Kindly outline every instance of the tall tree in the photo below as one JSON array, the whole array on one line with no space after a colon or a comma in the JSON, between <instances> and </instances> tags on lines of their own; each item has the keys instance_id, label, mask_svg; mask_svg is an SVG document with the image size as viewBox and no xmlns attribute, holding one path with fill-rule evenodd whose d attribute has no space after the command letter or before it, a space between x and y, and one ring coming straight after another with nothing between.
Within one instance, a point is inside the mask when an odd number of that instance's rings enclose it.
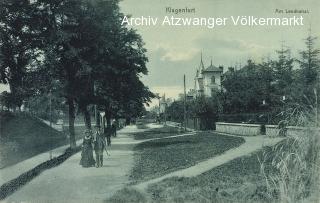
<instances>
[{"instance_id":1,"label":"tall tree","mask_svg":"<svg viewBox=\"0 0 320 203\"><path fill-rule=\"evenodd\" d=\"M295 86L296 90L294 96L295 101L299 104L296 108L300 109L299 113L300 112L310 112L312 113L307 115L315 115L309 118L312 120L315 120L316 125L318 125L318 102L320 98L319 96L320 88L319 84L320 70L320 62L319 55L320 51L315 45L317 38L311 35L311 30L310 28L308 37L303 41L305 41L306 49L300 52L300 58L298 61L300 65L300 69L297 72L297 81Z\"/></svg>"},{"instance_id":2,"label":"tall tree","mask_svg":"<svg viewBox=\"0 0 320 203\"><path fill-rule=\"evenodd\" d=\"M275 84L278 96L279 95L286 95L288 94L290 90L289 89L293 82L293 64L294 60L291 56L291 52L289 48L286 48L284 44L281 44L281 49L276 51L278 55L278 60L274 61L272 65L273 65L274 76Z\"/></svg>"},{"instance_id":3,"label":"tall tree","mask_svg":"<svg viewBox=\"0 0 320 203\"><path fill-rule=\"evenodd\" d=\"M143 104L149 101L152 94L144 85L140 80L139 74L147 74L147 70L146 66L147 58L145 55L146 49L142 46L144 46L141 36L137 34L135 30L129 28L124 25L121 25L120 19L123 19L123 15L120 11L117 0L107 2L99 0L101 1L96 1L98 8L97 13L101 13L100 16L107 16L107 20L102 21L100 24L104 25L105 47L106 47L101 54L103 55L102 59L96 69L94 69L94 78L96 90L96 94L99 98L97 99L99 104L104 109L107 121L107 125L110 125L110 119L117 116L119 111L123 113L126 112L126 115L136 115L135 110L143 110Z\"/></svg>"},{"instance_id":4,"label":"tall tree","mask_svg":"<svg viewBox=\"0 0 320 203\"><path fill-rule=\"evenodd\" d=\"M35 3L28 0L5 0L0 2L0 83L10 84L10 92L15 99L13 101L15 106L20 107L24 98L28 97L28 88L26 88L28 81L26 78L28 71L28 67L32 61L39 57L39 49L41 46L42 39L39 33L46 33L46 27L43 19L41 19L41 15L38 11Z\"/></svg>"},{"instance_id":5,"label":"tall tree","mask_svg":"<svg viewBox=\"0 0 320 203\"><path fill-rule=\"evenodd\" d=\"M299 61L301 70L302 70L302 76L303 82L307 88L309 86L314 86L315 83L317 78L317 74L319 70L319 56L320 50L316 48L315 47L315 42L317 38L317 37L312 36L310 32L310 34L305 40L306 50L300 52L301 57Z\"/></svg>"},{"instance_id":6,"label":"tall tree","mask_svg":"<svg viewBox=\"0 0 320 203\"><path fill-rule=\"evenodd\" d=\"M320 63L319 56L320 50L315 47L315 43L317 39L318 38L311 35L311 31L310 29L309 36L303 41L305 41L306 49L300 52L301 57L298 61L300 65L301 73L301 77L300 79L302 83L303 95L300 96L305 98L309 101L305 101L305 103L309 105L315 101L315 96L314 94L318 87L316 88L317 83L319 82L318 80L320 67Z\"/></svg>"},{"instance_id":7,"label":"tall tree","mask_svg":"<svg viewBox=\"0 0 320 203\"><path fill-rule=\"evenodd\" d=\"M90 18L91 9L83 1L71 0L59 0L53 1L43 0L39 0L38 3L44 13L49 20L50 24L50 28L51 35L45 39L47 45L44 49L44 65L48 75L49 73L53 79L59 81L61 88L61 95L65 98L68 105L70 142L71 149L76 146L75 139L74 121L75 119L76 101L78 101L84 93L89 96L91 92L90 78L91 68L86 57L88 50L90 50L92 45L88 41L95 38L87 32L90 28L92 20ZM49 87L47 88L51 89L54 87Z\"/></svg>"}]
</instances>

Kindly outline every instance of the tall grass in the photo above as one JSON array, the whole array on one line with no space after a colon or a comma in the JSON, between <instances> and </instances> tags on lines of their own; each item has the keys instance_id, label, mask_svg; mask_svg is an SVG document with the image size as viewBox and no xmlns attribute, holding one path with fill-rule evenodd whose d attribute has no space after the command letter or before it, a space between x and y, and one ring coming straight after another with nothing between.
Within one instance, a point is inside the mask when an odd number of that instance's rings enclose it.
<instances>
[{"instance_id":1,"label":"tall grass","mask_svg":"<svg viewBox=\"0 0 320 203\"><path fill-rule=\"evenodd\" d=\"M271 199L275 198L279 202L283 203L310 202L320 202L319 196L320 190L319 184L320 178L320 130L314 126L318 126L315 120L309 118L314 118L314 114L310 113L306 114L301 112L294 117L292 113L288 118L288 123L292 123L292 119L294 119L296 124L307 128L301 133L288 135L288 138L283 142L275 146L270 153L265 153L263 159L260 163L261 165L261 171L265 178L267 185L269 194ZM270 171L265 171L265 165L270 159L272 165L275 170Z\"/></svg>"}]
</instances>

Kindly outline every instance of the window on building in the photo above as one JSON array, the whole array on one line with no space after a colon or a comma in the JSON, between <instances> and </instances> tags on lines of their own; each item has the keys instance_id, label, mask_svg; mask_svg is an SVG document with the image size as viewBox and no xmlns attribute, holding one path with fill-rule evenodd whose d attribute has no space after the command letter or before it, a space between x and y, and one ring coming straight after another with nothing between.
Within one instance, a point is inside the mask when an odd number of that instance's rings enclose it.
<instances>
[{"instance_id":1,"label":"window on building","mask_svg":"<svg viewBox=\"0 0 320 203\"><path fill-rule=\"evenodd\" d=\"M211 83L214 84L215 84L216 80L215 82L215 76L212 76L211 79Z\"/></svg>"}]
</instances>

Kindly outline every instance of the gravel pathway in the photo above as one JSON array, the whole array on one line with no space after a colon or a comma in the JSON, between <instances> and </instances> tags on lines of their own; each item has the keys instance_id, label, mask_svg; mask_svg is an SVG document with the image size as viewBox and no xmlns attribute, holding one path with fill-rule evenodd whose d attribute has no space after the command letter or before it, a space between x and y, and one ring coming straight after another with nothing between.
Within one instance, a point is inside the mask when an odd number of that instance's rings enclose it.
<instances>
[{"instance_id":1,"label":"gravel pathway","mask_svg":"<svg viewBox=\"0 0 320 203\"><path fill-rule=\"evenodd\" d=\"M135 142L132 136L128 136L128 134L139 132L153 128L163 127L160 125L151 125L150 128L144 129L139 129L134 126L128 126L118 132L118 137L112 140L112 147L108 149L112 155L108 157L104 154L104 167L100 168L90 167L92 168L82 168L79 164L81 157L81 153L77 153L58 166L54 168L45 171L26 185L5 199L5 202L102 202L124 186L129 182L129 177L130 171L133 165L133 152L131 148L135 146L127 143ZM40 161L37 159L33 159L31 162ZM21 166L23 169L23 163Z\"/></svg>"},{"instance_id":2,"label":"gravel pathway","mask_svg":"<svg viewBox=\"0 0 320 203\"><path fill-rule=\"evenodd\" d=\"M58 166L54 168L45 171L26 185L5 199L5 202L102 202L109 198L117 191L121 189L129 183L129 177L133 164L133 146L142 142L173 137L187 136L195 134L193 132L180 135L169 136L161 138L157 138L141 140L134 140L134 136L128 136L133 133L140 132L154 128L159 128L163 125L149 124L146 129L140 129L135 126L128 126L118 132L118 136L112 139L112 146L108 149L111 155L110 157L104 156L104 167L100 168L90 167L92 168L83 168L78 164L81 157L81 153L77 153ZM1 181L6 181L11 178L16 174L25 170L25 165L27 169L33 165L42 161L40 158L34 158L20 164L18 168L23 169L11 173L7 169L6 178ZM38 157L47 157L47 152ZM61 151L61 149L56 151Z\"/></svg>"}]
</instances>

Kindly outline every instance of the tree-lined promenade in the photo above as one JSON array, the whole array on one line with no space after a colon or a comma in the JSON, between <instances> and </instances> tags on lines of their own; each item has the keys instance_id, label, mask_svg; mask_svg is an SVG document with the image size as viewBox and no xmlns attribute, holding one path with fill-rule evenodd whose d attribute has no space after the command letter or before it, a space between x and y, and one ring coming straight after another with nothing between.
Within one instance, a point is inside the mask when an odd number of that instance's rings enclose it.
<instances>
[{"instance_id":1,"label":"tree-lined promenade","mask_svg":"<svg viewBox=\"0 0 320 203\"><path fill-rule=\"evenodd\" d=\"M104 111L107 125L110 128L110 120L120 118L130 119L139 115L144 109L144 103L149 102L153 95L149 90L140 80L140 76L147 73L146 63L147 59L143 41L140 36L133 30L121 25L122 14L119 9L118 0L105 1L101 0L39 0L33 1L25 0L1 1L0 9L0 83L10 84L10 93L4 92L2 96L2 103L8 107L14 109L25 103L31 111L38 111L49 112L49 108L68 112L70 141L71 148L75 147L74 121L76 112L81 112L84 116L86 127L91 130L91 118L90 114L94 104L97 111Z\"/></svg>"}]
</instances>

